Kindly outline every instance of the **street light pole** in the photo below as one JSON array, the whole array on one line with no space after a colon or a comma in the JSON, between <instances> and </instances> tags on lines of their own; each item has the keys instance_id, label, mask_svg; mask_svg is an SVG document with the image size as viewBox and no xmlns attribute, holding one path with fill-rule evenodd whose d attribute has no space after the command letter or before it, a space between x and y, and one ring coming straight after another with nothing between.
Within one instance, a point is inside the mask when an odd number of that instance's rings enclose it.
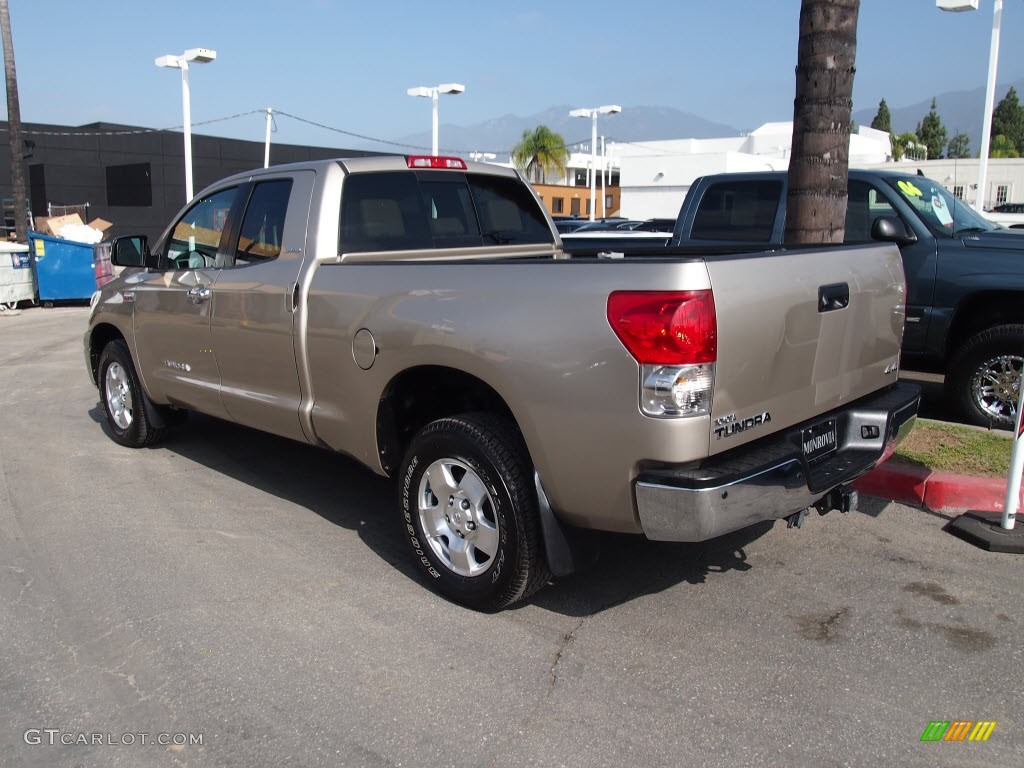
<instances>
[{"instance_id":1,"label":"street light pole","mask_svg":"<svg viewBox=\"0 0 1024 768\"><path fill-rule=\"evenodd\" d=\"M987 186L987 173L990 148L990 137L993 115L1001 20L1003 0L994 0L994 13L986 89L986 94L979 164L979 171L978 188L975 208L979 213L983 213Z\"/></svg>"},{"instance_id":2,"label":"street light pole","mask_svg":"<svg viewBox=\"0 0 1024 768\"><path fill-rule=\"evenodd\" d=\"M599 114L614 114L622 111L620 105L605 105L600 107L589 109L575 109L569 112L571 117L588 117L592 119L591 162L590 185L590 205L589 220L594 222L596 205L595 196L596 191L597 129L597 118Z\"/></svg>"},{"instance_id":3,"label":"street light pole","mask_svg":"<svg viewBox=\"0 0 1024 768\"><path fill-rule=\"evenodd\" d=\"M264 168L269 167L270 150L270 146L272 126L272 108L268 107L266 109L266 121L265 144L265 149Z\"/></svg>"},{"instance_id":4,"label":"street light pole","mask_svg":"<svg viewBox=\"0 0 1024 768\"><path fill-rule=\"evenodd\" d=\"M994 0L993 22L986 88L986 93L979 160L979 173L975 206L978 213L983 213L985 198L987 191L987 174L990 146L990 138L993 114L1003 0ZM978 10L978 0L936 0L936 5L940 10L954 12Z\"/></svg>"},{"instance_id":5,"label":"street light pole","mask_svg":"<svg viewBox=\"0 0 1024 768\"><path fill-rule=\"evenodd\" d=\"M172 68L179 68L182 72L183 126L184 143L185 185L186 203L193 198L193 179L192 156L189 71L189 62L208 63L216 59L216 51L202 48L187 49L182 55L166 55L155 58L155 65L159 67Z\"/></svg>"},{"instance_id":6,"label":"street light pole","mask_svg":"<svg viewBox=\"0 0 1024 768\"><path fill-rule=\"evenodd\" d=\"M465 91L465 86L457 83L447 83L432 87L420 86L407 89L407 95L417 97L432 98L432 155L437 157L439 153L438 138L439 129L438 112L438 99L440 93L456 95Z\"/></svg>"}]
</instances>

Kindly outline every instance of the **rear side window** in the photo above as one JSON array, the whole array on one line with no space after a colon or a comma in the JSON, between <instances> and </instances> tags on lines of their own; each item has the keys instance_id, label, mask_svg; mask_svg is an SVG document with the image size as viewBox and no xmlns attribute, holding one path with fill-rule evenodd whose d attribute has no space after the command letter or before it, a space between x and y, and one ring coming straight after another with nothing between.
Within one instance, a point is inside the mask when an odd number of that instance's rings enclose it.
<instances>
[{"instance_id":1,"label":"rear side window","mask_svg":"<svg viewBox=\"0 0 1024 768\"><path fill-rule=\"evenodd\" d=\"M235 264L239 265L275 259L280 255L284 225L292 183L291 179L281 179L256 184L250 197L242 222L238 244L235 256Z\"/></svg>"},{"instance_id":2,"label":"rear side window","mask_svg":"<svg viewBox=\"0 0 1024 768\"><path fill-rule=\"evenodd\" d=\"M553 237L540 207L529 189L517 179L479 174L466 174L479 217L484 244L526 244L552 242Z\"/></svg>"},{"instance_id":3,"label":"rear side window","mask_svg":"<svg viewBox=\"0 0 1024 768\"><path fill-rule=\"evenodd\" d=\"M352 174L345 179L342 201L340 247L342 253L470 247L488 245L551 243L554 239L541 208L529 189L519 179L442 171L398 172Z\"/></svg>"},{"instance_id":4,"label":"rear side window","mask_svg":"<svg viewBox=\"0 0 1024 768\"><path fill-rule=\"evenodd\" d=\"M691 234L692 239L769 243L781 197L782 181L764 180L723 182L710 185L702 197L695 216Z\"/></svg>"},{"instance_id":5,"label":"rear side window","mask_svg":"<svg viewBox=\"0 0 1024 768\"><path fill-rule=\"evenodd\" d=\"M419 185L414 173L398 171L375 173L353 174L345 178L341 214L340 252L385 251L432 248L433 244L420 197Z\"/></svg>"}]
</instances>

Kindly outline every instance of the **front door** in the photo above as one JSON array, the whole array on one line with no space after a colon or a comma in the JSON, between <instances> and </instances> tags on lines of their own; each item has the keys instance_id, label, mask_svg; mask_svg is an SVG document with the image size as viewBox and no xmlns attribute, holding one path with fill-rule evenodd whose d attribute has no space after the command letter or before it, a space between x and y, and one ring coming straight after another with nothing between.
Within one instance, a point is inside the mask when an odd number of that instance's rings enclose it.
<instances>
[{"instance_id":1,"label":"front door","mask_svg":"<svg viewBox=\"0 0 1024 768\"><path fill-rule=\"evenodd\" d=\"M239 188L231 187L200 199L184 213L154 250L160 270L148 273L136 284L134 294L134 328L139 372L155 402L165 402L224 418L228 417L219 394L220 378L211 342L212 292L224 263L223 232Z\"/></svg>"}]
</instances>

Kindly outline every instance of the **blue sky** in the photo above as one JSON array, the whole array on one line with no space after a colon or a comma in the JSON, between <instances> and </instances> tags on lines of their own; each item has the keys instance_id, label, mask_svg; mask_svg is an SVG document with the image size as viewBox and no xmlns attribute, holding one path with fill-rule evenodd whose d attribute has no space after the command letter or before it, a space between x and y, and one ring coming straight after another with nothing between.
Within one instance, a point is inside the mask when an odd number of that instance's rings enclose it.
<instances>
[{"instance_id":1,"label":"blue sky","mask_svg":"<svg viewBox=\"0 0 1024 768\"><path fill-rule=\"evenodd\" d=\"M180 73L153 66L154 57L200 46L218 50L217 62L193 67L191 79L193 123L267 107L371 137L392 138L430 129L430 101L406 96L407 87L455 81L466 85L464 95L441 97L441 124L471 125L508 114L530 115L556 105L588 107L604 104L670 106L746 130L772 120L791 120L800 0L692 0L499 3L457 0L427 2L310 0L229 2L225 0L123 1L9 0L23 121L77 125L102 121L162 128L180 125L182 118ZM874 107L883 96L892 108L910 104L943 92L984 86L992 24L992 0L981 0L980 11L956 14L937 11L934 0L861 0L854 109ZM998 77L1004 83L1024 76L1024 1L1005 0ZM344 137L282 117L274 142L346 147ZM265 118L256 114L195 128L197 132L262 141Z\"/></svg>"}]
</instances>

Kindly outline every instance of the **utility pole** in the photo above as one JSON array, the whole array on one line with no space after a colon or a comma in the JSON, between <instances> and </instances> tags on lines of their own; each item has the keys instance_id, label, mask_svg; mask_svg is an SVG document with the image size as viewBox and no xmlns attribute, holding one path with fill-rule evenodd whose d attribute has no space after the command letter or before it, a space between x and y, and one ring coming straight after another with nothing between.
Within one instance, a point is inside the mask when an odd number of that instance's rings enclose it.
<instances>
[{"instance_id":1,"label":"utility pole","mask_svg":"<svg viewBox=\"0 0 1024 768\"><path fill-rule=\"evenodd\" d=\"M11 183L17 243L27 243L28 221L26 202L28 196L25 177L20 109L8 0L0 0L0 36L3 46L5 69L9 130L11 177Z\"/></svg>"}]
</instances>

